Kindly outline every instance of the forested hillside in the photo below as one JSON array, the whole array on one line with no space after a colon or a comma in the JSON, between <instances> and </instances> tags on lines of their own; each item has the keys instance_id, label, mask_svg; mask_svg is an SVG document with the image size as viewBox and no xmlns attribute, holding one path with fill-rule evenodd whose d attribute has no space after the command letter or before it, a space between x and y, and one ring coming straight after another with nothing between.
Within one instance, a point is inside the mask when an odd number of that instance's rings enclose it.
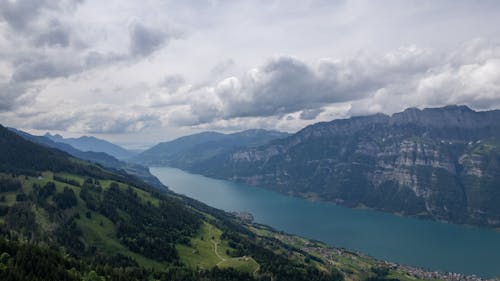
<instances>
[{"instance_id":1,"label":"forested hillside","mask_svg":"<svg viewBox=\"0 0 500 281\"><path fill-rule=\"evenodd\" d=\"M342 280L342 274L333 267L326 268L321 261L310 265L304 262L305 256L299 253L291 259L291 252L278 242L266 241L236 222L236 218L192 200L169 193L161 193L130 176L117 174L90 163L73 158L63 152L38 145L25 140L0 126L0 235L0 280L120 280L239 280L334 280ZM211 262L214 254L222 259L218 262Z\"/></svg>"},{"instance_id":2,"label":"forested hillside","mask_svg":"<svg viewBox=\"0 0 500 281\"><path fill-rule=\"evenodd\" d=\"M145 182L161 190L166 188L159 180L150 173L147 167L137 164L123 161L103 152L87 151L82 151L64 142L56 142L45 136L37 136L12 128L8 128L13 132L27 140L50 148L54 148L65 152L79 159L81 159L96 163L110 169L116 170L118 172L125 172L136 177Z\"/></svg>"}]
</instances>

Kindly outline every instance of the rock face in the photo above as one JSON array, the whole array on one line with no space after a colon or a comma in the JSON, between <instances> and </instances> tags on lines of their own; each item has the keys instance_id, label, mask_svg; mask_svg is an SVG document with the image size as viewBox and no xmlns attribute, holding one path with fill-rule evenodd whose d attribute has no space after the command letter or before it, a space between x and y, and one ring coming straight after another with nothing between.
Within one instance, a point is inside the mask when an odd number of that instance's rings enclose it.
<instances>
[{"instance_id":1,"label":"rock face","mask_svg":"<svg viewBox=\"0 0 500 281\"><path fill-rule=\"evenodd\" d=\"M262 186L293 195L331 201L354 207L361 205L385 211L469 224L500 226L500 110L476 112L464 106L450 106L423 110L411 108L391 116L380 114L315 124L307 127L295 134L259 147L242 149L217 158L193 164L190 170L210 176Z\"/></svg>"}]
</instances>

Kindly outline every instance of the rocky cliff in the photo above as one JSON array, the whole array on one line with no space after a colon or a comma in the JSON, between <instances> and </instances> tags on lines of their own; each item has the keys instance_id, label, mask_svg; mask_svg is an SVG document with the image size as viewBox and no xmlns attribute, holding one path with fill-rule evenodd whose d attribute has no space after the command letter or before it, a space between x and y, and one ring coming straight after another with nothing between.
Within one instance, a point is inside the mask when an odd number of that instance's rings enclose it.
<instances>
[{"instance_id":1,"label":"rocky cliff","mask_svg":"<svg viewBox=\"0 0 500 281\"><path fill-rule=\"evenodd\" d=\"M412 108L391 116L380 114L314 124L285 139L276 140L267 145L254 148L242 149L224 156L197 163L190 170L210 176L262 186L293 195L340 203L351 207L364 206L390 212L469 224L500 226L500 110L477 112L463 106L450 106L446 107L420 110Z\"/></svg>"}]
</instances>

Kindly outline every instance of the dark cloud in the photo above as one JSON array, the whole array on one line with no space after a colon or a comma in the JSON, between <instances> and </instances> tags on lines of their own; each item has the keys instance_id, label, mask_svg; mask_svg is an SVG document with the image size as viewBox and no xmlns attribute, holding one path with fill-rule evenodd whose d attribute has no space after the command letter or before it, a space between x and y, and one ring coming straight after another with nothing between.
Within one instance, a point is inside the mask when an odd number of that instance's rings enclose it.
<instances>
[{"instance_id":1,"label":"dark cloud","mask_svg":"<svg viewBox=\"0 0 500 281\"><path fill-rule=\"evenodd\" d=\"M25 85L8 83L2 84L0 82L0 112L4 111L8 111L14 108L19 102L19 98L25 93L26 89Z\"/></svg>"},{"instance_id":2,"label":"dark cloud","mask_svg":"<svg viewBox=\"0 0 500 281\"><path fill-rule=\"evenodd\" d=\"M70 44L70 30L66 27L63 26L60 22L56 20L52 20L46 30L41 33L37 35L34 41L36 46L48 46L55 47L53 46L66 47Z\"/></svg>"},{"instance_id":3,"label":"dark cloud","mask_svg":"<svg viewBox=\"0 0 500 281\"><path fill-rule=\"evenodd\" d=\"M272 60L260 67L250 70L245 76L226 78L210 87L190 93L188 102L189 114L183 113L180 119L186 124L203 124L238 118L248 118L277 117L299 112L299 120L315 120L329 105L343 103L352 105L348 111L349 115L354 115L379 112L391 113L413 106L439 106L451 104L467 104L477 109L486 109L500 107L500 45L472 42L472 46L466 44L453 53L445 55L414 47L406 47L375 57L365 55L341 60L323 59L314 64L306 63L294 58L283 57Z\"/></svg>"},{"instance_id":4,"label":"dark cloud","mask_svg":"<svg viewBox=\"0 0 500 281\"><path fill-rule=\"evenodd\" d=\"M322 94L318 92L317 83L317 78L312 70L304 63L298 60L286 57L271 61L262 68L262 79L256 83L252 83L249 90L255 103L255 108L245 108L245 112L250 116L255 115L273 115L282 113L295 111L307 106L305 103L314 103L317 97ZM238 110L232 114L242 111Z\"/></svg>"},{"instance_id":5,"label":"dark cloud","mask_svg":"<svg viewBox=\"0 0 500 281\"><path fill-rule=\"evenodd\" d=\"M251 72L246 76L235 81L224 80L215 87L215 91L224 105L222 115L226 118L260 116L270 116L294 112L306 109L315 109L327 104L363 98L378 87L383 81L376 81L373 73L368 74L366 70L359 70L351 65L340 64L336 62L322 61L317 67L313 67L299 60L288 57L281 57L267 63L256 72Z\"/></svg>"},{"instance_id":6,"label":"dark cloud","mask_svg":"<svg viewBox=\"0 0 500 281\"><path fill-rule=\"evenodd\" d=\"M136 22L131 26L130 31L130 51L132 55L139 56L148 56L168 43L170 39L170 35L168 33L146 26L139 22Z\"/></svg>"},{"instance_id":7,"label":"dark cloud","mask_svg":"<svg viewBox=\"0 0 500 281\"><path fill-rule=\"evenodd\" d=\"M92 52L87 53L84 58L84 62L86 69L90 69L99 66L112 64L117 62L124 61L128 59L128 56L111 52L104 53L95 51L90 51Z\"/></svg>"},{"instance_id":8,"label":"dark cloud","mask_svg":"<svg viewBox=\"0 0 500 281\"><path fill-rule=\"evenodd\" d=\"M17 66L12 75L12 81L17 83L21 83L43 79L50 78L65 77L70 75L81 71L82 67L76 63L52 60L50 59L45 59L39 60L35 59L33 60L29 60Z\"/></svg>"},{"instance_id":9,"label":"dark cloud","mask_svg":"<svg viewBox=\"0 0 500 281\"><path fill-rule=\"evenodd\" d=\"M29 28L32 23L37 20L42 12L48 10L72 9L83 2L83 0L18 0L14 1L4 0L0 0L0 18L7 22L12 29L18 31L23 31Z\"/></svg>"},{"instance_id":10,"label":"dark cloud","mask_svg":"<svg viewBox=\"0 0 500 281\"><path fill-rule=\"evenodd\" d=\"M43 0L20 0L16 1L0 0L0 15L9 25L12 29L17 30L22 30L26 28L31 22L37 18L39 13L42 9L50 7L56 4L57 1Z\"/></svg>"}]
</instances>

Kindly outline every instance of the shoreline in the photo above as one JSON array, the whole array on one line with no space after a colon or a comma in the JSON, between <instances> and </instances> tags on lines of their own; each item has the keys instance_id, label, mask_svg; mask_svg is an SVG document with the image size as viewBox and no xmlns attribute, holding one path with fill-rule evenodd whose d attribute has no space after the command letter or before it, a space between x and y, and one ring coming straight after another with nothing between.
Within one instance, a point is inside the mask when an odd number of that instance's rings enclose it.
<instances>
[{"instance_id":1,"label":"shoreline","mask_svg":"<svg viewBox=\"0 0 500 281\"><path fill-rule=\"evenodd\" d=\"M447 224L454 226L463 227L463 225L454 224L450 223L445 223L429 219L420 219L415 217L396 215L388 212L384 212L373 209L367 208L352 208L348 207L332 202L325 201L309 200L305 198L283 193L278 191L266 188L262 188L254 185L248 185L248 187L253 188L265 190L278 194L292 198L297 198L313 202L323 203L335 205L349 209L355 210L356 209L364 209L374 211L381 214L392 215L399 217L417 219L421 221L425 221L430 222L439 223L444 225ZM392 264L397 264L402 267L412 268L416 272L421 271L426 273L433 272L440 272L440 274L444 276L446 271L437 269L430 264L428 263L424 263L424 268L416 266L409 266L404 264L400 264L396 262L391 262L387 259L385 263ZM209 177L205 175L193 173L175 167L155 166L155 168L166 168L176 170L183 173L193 175L193 176L206 178L208 180L223 181L228 181L227 180ZM465 273L454 273L454 275L467 276L471 276L470 280L475 280L473 275L468 275ZM348 248L354 250L346 250L345 246L343 246L344 251L357 252L356 247L350 247ZM335 247L336 244L335 241L329 241L327 245L331 245L333 247L337 249L343 249ZM482 228L474 226L466 226L469 228L489 230L491 228ZM384 257L374 258L372 258L380 261L385 260ZM365 252L358 252L359 254L365 256L369 256L366 254L362 254ZM469 271L469 274L474 274L476 271ZM245 209L241 209L238 211L250 211ZM462 270L459 268L454 268L451 270ZM244 215L248 222L248 215ZM482 277L481 280L489 280ZM305 237L311 237L309 236L302 236ZM234 181L229 181L227 182L234 182ZM233 209L237 211L239 210ZM294 233L293 231L290 233Z\"/></svg>"}]
</instances>

